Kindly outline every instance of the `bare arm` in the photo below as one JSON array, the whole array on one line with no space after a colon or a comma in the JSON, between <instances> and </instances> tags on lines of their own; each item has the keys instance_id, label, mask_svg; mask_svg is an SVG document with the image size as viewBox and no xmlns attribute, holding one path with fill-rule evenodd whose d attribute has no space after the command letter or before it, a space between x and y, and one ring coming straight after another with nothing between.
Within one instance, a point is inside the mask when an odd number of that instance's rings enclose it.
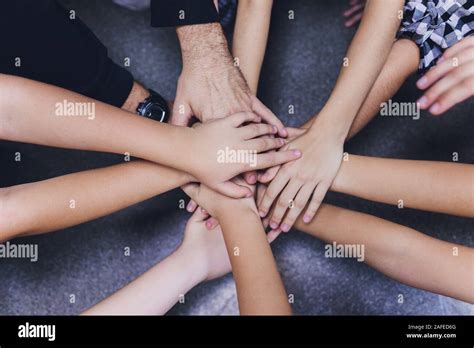
<instances>
[{"instance_id":1,"label":"bare arm","mask_svg":"<svg viewBox=\"0 0 474 348\"><path fill-rule=\"evenodd\" d=\"M104 216L190 182L191 178L186 173L145 161L136 161L103 168L66 175L38 182L31 183L0 189L0 242L14 237L48 232L72 226Z\"/></svg>"},{"instance_id":2,"label":"bare arm","mask_svg":"<svg viewBox=\"0 0 474 348\"><path fill-rule=\"evenodd\" d=\"M261 68L265 53L267 42L270 23L273 0L240 0L238 4L237 16L234 31L232 52L235 59L238 59L239 66L245 78L252 93L256 95L258 86Z\"/></svg>"},{"instance_id":3,"label":"bare arm","mask_svg":"<svg viewBox=\"0 0 474 348\"><path fill-rule=\"evenodd\" d=\"M237 294L239 302L240 313L244 315L290 315L291 311L284 286L281 279L261 221L257 213L253 197L240 200L228 199L207 188L205 185L190 184L184 186L183 190L195 201L209 212L211 216L216 217L222 228L226 246L228 251L237 288Z\"/></svg>"},{"instance_id":4,"label":"bare arm","mask_svg":"<svg viewBox=\"0 0 474 348\"><path fill-rule=\"evenodd\" d=\"M328 205L323 204L311 224L306 224L299 218L296 223L296 228L312 235L329 243L335 242L339 244L359 244L364 246L364 257L367 264L390 277L411 286L474 303L474 277L472 271L474 267L474 249L435 239L409 228L372 216Z\"/></svg>"},{"instance_id":5,"label":"bare arm","mask_svg":"<svg viewBox=\"0 0 474 348\"><path fill-rule=\"evenodd\" d=\"M406 207L461 216L474 217L474 165L456 163L389 159L349 155L348 161L344 161L337 176L333 183L331 190L352 195L374 201L397 205L401 203Z\"/></svg>"}]
</instances>

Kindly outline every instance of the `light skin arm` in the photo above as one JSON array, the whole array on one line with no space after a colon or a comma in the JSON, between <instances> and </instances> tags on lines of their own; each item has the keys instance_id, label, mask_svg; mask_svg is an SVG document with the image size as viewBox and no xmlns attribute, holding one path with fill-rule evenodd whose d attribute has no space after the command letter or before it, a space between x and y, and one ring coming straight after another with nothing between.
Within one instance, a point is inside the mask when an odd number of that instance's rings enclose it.
<instances>
[{"instance_id":1,"label":"light skin arm","mask_svg":"<svg viewBox=\"0 0 474 348\"><path fill-rule=\"evenodd\" d=\"M180 127L161 123L140 117L111 106L60 88L22 78L0 74L0 139L19 141L50 146L126 154L126 153L189 173L198 180L205 183L224 194L234 197L242 197L250 193L247 189L232 184L228 180L241 173L267 166L272 162L282 160L289 157L295 158L295 153L290 151L283 155L263 154L263 152L280 147L285 142L280 139L259 139L264 135L277 133L277 128L264 124L240 126L247 122L260 122L261 118L252 113L240 113L193 128ZM226 147L236 150L250 150L258 152L257 167L252 169L248 163L230 163L222 164L217 161L218 152ZM76 105L84 103L94 110L93 115L81 116L58 116L58 106L65 102Z\"/></svg>"},{"instance_id":2,"label":"light skin arm","mask_svg":"<svg viewBox=\"0 0 474 348\"><path fill-rule=\"evenodd\" d=\"M259 79L266 48L269 30L273 0L240 0L238 4L237 14L232 45L232 52L234 57L238 59L240 69L247 82L250 89L255 96L258 88Z\"/></svg>"},{"instance_id":3,"label":"light skin arm","mask_svg":"<svg viewBox=\"0 0 474 348\"><path fill-rule=\"evenodd\" d=\"M257 212L253 198L241 200L228 199L201 185L190 184L183 187L184 191L195 201L206 209L210 214L218 220L222 228L226 245L228 251L236 285L240 311L241 315L290 315L291 311L286 292L270 248L267 242L265 232Z\"/></svg>"},{"instance_id":4,"label":"light skin arm","mask_svg":"<svg viewBox=\"0 0 474 348\"><path fill-rule=\"evenodd\" d=\"M343 145L355 117L374 84L387 59L394 40L396 31L400 23L399 14L403 6L403 0L389 1L372 0L367 2L363 20L350 46L346 60L347 65L343 67L329 100L315 119L307 133L291 142L286 147L296 146L303 151L303 157L290 165L283 165L269 186L265 197L259 206L260 215L265 218L272 204L276 205L272 218L273 223L279 226L283 231L288 231L292 226L282 220L292 200L301 208L309 202L304 214L304 220L308 222L312 219L337 173L341 164L343 153Z\"/></svg>"},{"instance_id":5,"label":"light skin arm","mask_svg":"<svg viewBox=\"0 0 474 348\"><path fill-rule=\"evenodd\" d=\"M24 184L0 189L0 242L15 237L48 232L69 227L107 215L190 182L192 178L185 173L142 160L71 174L37 182Z\"/></svg>"},{"instance_id":6,"label":"light skin arm","mask_svg":"<svg viewBox=\"0 0 474 348\"><path fill-rule=\"evenodd\" d=\"M408 285L468 302L474 303L474 285L472 272L474 265L474 249L435 239L409 228L372 216L328 205L323 204L316 215L314 220L309 224L304 223L301 218L297 220L295 227L300 230L312 235L329 243L364 245L364 262L391 278Z\"/></svg>"},{"instance_id":7,"label":"light skin arm","mask_svg":"<svg viewBox=\"0 0 474 348\"><path fill-rule=\"evenodd\" d=\"M208 217L208 213L202 209L198 209L187 223L182 244L169 256L129 284L109 297L82 313L88 315L164 315L183 296L195 286L202 282L220 277L231 271L231 267L220 228L210 231L206 230L204 223Z\"/></svg>"}]
</instances>

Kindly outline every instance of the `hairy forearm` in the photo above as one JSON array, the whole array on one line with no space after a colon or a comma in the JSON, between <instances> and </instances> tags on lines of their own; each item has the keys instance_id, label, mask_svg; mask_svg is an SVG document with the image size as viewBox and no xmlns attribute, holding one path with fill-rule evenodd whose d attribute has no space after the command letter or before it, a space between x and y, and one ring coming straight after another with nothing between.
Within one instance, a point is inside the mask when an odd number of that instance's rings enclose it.
<instances>
[{"instance_id":1,"label":"hairy forearm","mask_svg":"<svg viewBox=\"0 0 474 348\"><path fill-rule=\"evenodd\" d=\"M30 80L12 76L0 74L0 137L5 140L17 141L57 147L128 154L182 170L190 159L187 151L179 151L186 148L186 138L191 129L164 124L144 118L103 103L57 87ZM83 112L87 107L88 114L78 115L75 110L67 110L68 106L76 107L81 104Z\"/></svg>"},{"instance_id":2,"label":"hairy forearm","mask_svg":"<svg viewBox=\"0 0 474 348\"><path fill-rule=\"evenodd\" d=\"M261 221L257 214L249 209L235 209L222 215L219 219L222 228L227 249L229 254L237 290L240 311L241 315L288 315L292 313L289 305L286 292L270 247L267 241Z\"/></svg>"},{"instance_id":3,"label":"hairy forearm","mask_svg":"<svg viewBox=\"0 0 474 348\"><path fill-rule=\"evenodd\" d=\"M322 204L311 224L305 224L300 217L297 221L295 227L300 230L312 235L329 243L346 244L356 244L364 246L364 262L388 276L396 280L411 286L452 297L469 302L474 303L474 285L472 281L472 271L474 264L474 250L470 248L438 240L406 227L372 216L328 205Z\"/></svg>"},{"instance_id":4,"label":"hairy forearm","mask_svg":"<svg viewBox=\"0 0 474 348\"><path fill-rule=\"evenodd\" d=\"M84 315L163 315L168 311L190 290L199 283L204 280L204 276L200 271L197 262L192 259L193 253L183 251L179 249L172 254L126 286L101 302L82 313Z\"/></svg>"},{"instance_id":5,"label":"hairy forearm","mask_svg":"<svg viewBox=\"0 0 474 348\"><path fill-rule=\"evenodd\" d=\"M187 183L190 179L187 174L146 161L134 161L104 168L86 171L62 176L42 181L5 188L0 190L0 241L7 240L13 237L47 232L69 227L107 215Z\"/></svg>"},{"instance_id":6,"label":"hairy forearm","mask_svg":"<svg viewBox=\"0 0 474 348\"><path fill-rule=\"evenodd\" d=\"M425 161L403 160L378 158L349 155L348 160L343 162L330 190L352 195L374 201L406 207L461 216L474 217L474 165L456 163Z\"/></svg>"},{"instance_id":7,"label":"hairy forearm","mask_svg":"<svg viewBox=\"0 0 474 348\"><path fill-rule=\"evenodd\" d=\"M240 0L238 6L236 22L234 31L232 52L252 92L256 94L267 42L270 23L273 0Z\"/></svg>"},{"instance_id":8,"label":"hairy forearm","mask_svg":"<svg viewBox=\"0 0 474 348\"><path fill-rule=\"evenodd\" d=\"M330 98L319 115L326 123L334 128L334 132L342 141L346 138L353 121L357 113L370 91L381 71L387 59L400 23L399 12L403 7L403 0L386 1L378 0L368 0L362 22L349 48L344 64Z\"/></svg>"},{"instance_id":9,"label":"hairy forearm","mask_svg":"<svg viewBox=\"0 0 474 348\"><path fill-rule=\"evenodd\" d=\"M229 51L227 41L219 23L210 23L208 24L203 24L183 26L177 28L177 33L181 48L183 64L183 69L192 69L213 70L232 65L232 58Z\"/></svg>"}]
</instances>

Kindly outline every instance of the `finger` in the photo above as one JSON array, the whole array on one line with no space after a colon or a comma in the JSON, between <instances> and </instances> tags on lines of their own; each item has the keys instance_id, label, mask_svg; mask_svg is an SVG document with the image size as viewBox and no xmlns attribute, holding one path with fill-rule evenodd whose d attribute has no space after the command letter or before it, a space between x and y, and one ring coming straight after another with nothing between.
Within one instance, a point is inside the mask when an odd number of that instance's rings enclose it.
<instances>
[{"instance_id":1,"label":"finger","mask_svg":"<svg viewBox=\"0 0 474 348\"><path fill-rule=\"evenodd\" d=\"M303 218L304 223L309 223L313 219L323 200L328 190L329 186L322 183L319 183L316 188L313 194L313 196Z\"/></svg>"},{"instance_id":2,"label":"finger","mask_svg":"<svg viewBox=\"0 0 474 348\"><path fill-rule=\"evenodd\" d=\"M257 97L253 96L251 97L252 105L252 110L259 116L268 124L276 126L278 130L278 134L283 137L286 137L288 134L283 124L275 115L269 108L267 108Z\"/></svg>"},{"instance_id":3,"label":"finger","mask_svg":"<svg viewBox=\"0 0 474 348\"><path fill-rule=\"evenodd\" d=\"M237 199L239 198L252 197L253 195L252 191L248 188L243 186L238 185L230 181L226 181L228 182L220 183L216 188L216 190L220 193L231 198L235 198Z\"/></svg>"},{"instance_id":4,"label":"finger","mask_svg":"<svg viewBox=\"0 0 474 348\"><path fill-rule=\"evenodd\" d=\"M275 201L289 181L288 175L284 172L280 172L271 183L268 187L261 202L258 207L260 217L265 217L273 203Z\"/></svg>"},{"instance_id":5,"label":"finger","mask_svg":"<svg viewBox=\"0 0 474 348\"><path fill-rule=\"evenodd\" d=\"M355 15L345 22L345 26L347 27L351 27L358 23L362 18L363 17L363 13L362 12Z\"/></svg>"},{"instance_id":6,"label":"finger","mask_svg":"<svg viewBox=\"0 0 474 348\"><path fill-rule=\"evenodd\" d=\"M281 230L279 229L275 230L272 230L266 234L267 238L267 240L270 244L274 242L278 237L281 233Z\"/></svg>"},{"instance_id":7,"label":"finger","mask_svg":"<svg viewBox=\"0 0 474 348\"><path fill-rule=\"evenodd\" d=\"M301 189L294 200L294 204L293 208L289 210L284 219L280 227L283 232L287 232L290 230L310 199L313 192L315 188L313 184L305 184Z\"/></svg>"},{"instance_id":8,"label":"finger","mask_svg":"<svg viewBox=\"0 0 474 348\"><path fill-rule=\"evenodd\" d=\"M429 90L425 92L424 96L420 99L423 103L423 106L420 102L420 108L425 109L430 108L430 112L433 111L436 115L439 111L439 107L438 98L444 94L448 91L457 87L466 88L469 90L468 86L463 83L462 82L472 74L472 69L474 69L474 60L473 63L464 65L459 67L452 71L440 80L433 85Z\"/></svg>"},{"instance_id":9,"label":"finger","mask_svg":"<svg viewBox=\"0 0 474 348\"><path fill-rule=\"evenodd\" d=\"M180 102L176 101L173 106L172 114L170 120L171 125L186 126L188 125L193 113L192 112L191 108L188 103Z\"/></svg>"},{"instance_id":10,"label":"finger","mask_svg":"<svg viewBox=\"0 0 474 348\"><path fill-rule=\"evenodd\" d=\"M468 82L463 81L455 87L447 91L441 96L439 97L437 102L430 108L430 113L436 116L440 115L447 111L457 104L462 102L467 99L473 95L470 90L474 90L474 77L470 77ZM465 86L470 84L470 89Z\"/></svg>"},{"instance_id":11,"label":"finger","mask_svg":"<svg viewBox=\"0 0 474 348\"><path fill-rule=\"evenodd\" d=\"M438 97L445 93L448 90L457 84L460 78L457 73L450 73L437 82L429 89L424 94L418 101L422 110L428 109L437 101Z\"/></svg>"},{"instance_id":12,"label":"finger","mask_svg":"<svg viewBox=\"0 0 474 348\"><path fill-rule=\"evenodd\" d=\"M272 125L261 123L259 124L250 124L246 126L239 129L239 131L242 135L245 140L256 138L261 136L268 135L276 134L278 131L277 127Z\"/></svg>"},{"instance_id":13,"label":"finger","mask_svg":"<svg viewBox=\"0 0 474 348\"><path fill-rule=\"evenodd\" d=\"M234 127L240 127L242 124L250 122L259 123L261 122L261 118L254 113L252 112L241 112L234 114L227 117L226 120L231 123Z\"/></svg>"},{"instance_id":14,"label":"finger","mask_svg":"<svg viewBox=\"0 0 474 348\"><path fill-rule=\"evenodd\" d=\"M200 208L196 210L191 217L191 220L194 222L203 222L209 215L206 210L202 209L204 208Z\"/></svg>"},{"instance_id":15,"label":"finger","mask_svg":"<svg viewBox=\"0 0 474 348\"><path fill-rule=\"evenodd\" d=\"M205 225L208 230L212 230L218 225L218 221L215 218L211 217L206 221Z\"/></svg>"},{"instance_id":16,"label":"finger","mask_svg":"<svg viewBox=\"0 0 474 348\"><path fill-rule=\"evenodd\" d=\"M278 149L283 146L286 145L286 141L284 139L280 138L260 137L262 138L258 138L246 141L246 145L248 149L255 151L258 153L266 152L272 150Z\"/></svg>"},{"instance_id":17,"label":"finger","mask_svg":"<svg viewBox=\"0 0 474 348\"><path fill-rule=\"evenodd\" d=\"M276 166L301 158L302 154L300 150L286 150L288 151L283 151L260 154L257 155L257 159L255 167L253 169L257 170L260 169L264 169Z\"/></svg>"},{"instance_id":18,"label":"finger","mask_svg":"<svg viewBox=\"0 0 474 348\"><path fill-rule=\"evenodd\" d=\"M454 57L460 52L467 48L472 47L474 47L474 36L470 36L463 39L445 51L443 55L443 59L449 59Z\"/></svg>"},{"instance_id":19,"label":"finger","mask_svg":"<svg viewBox=\"0 0 474 348\"><path fill-rule=\"evenodd\" d=\"M343 13L344 17L349 17L351 16L358 11L362 9L365 5L363 4L358 4L354 5Z\"/></svg>"},{"instance_id":20,"label":"finger","mask_svg":"<svg viewBox=\"0 0 474 348\"><path fill-rule=\"evenodd\" d=\"M417 82L417 87L423 90L429 87L444 76L454 69L470 61L474 60L474 55L466 49L457 56L456 64L450 59L442 61L438 61L437 65L431 69L421 78Z\"/></svg>"},{"instance_id":21,"label":"finger","mask_svg":"<svg viewBox=\"0 0 474 348\"><path fill-rule=\"evenodd\" d=\"M287 127L288 135L287 139L288 141L298 137L306 133L307 131L307 129L303 128L299 128Z\"/></svg>"},{"instance_id":22,"label":"finger","mask_svg":"<svg viewBox=\"0 0 474 348\"><path fill-rule=\"evenodd\" d=\"M281 194L279 198L276 202L275 209L270 219L270 228L275 229L279 227L282 228L281 223L283 218L288 210L294 209L294 200L304 183L293 179L291 179L289 183L286 187Z\"/></svg>"},{"instance_id":23,"label":"finger","mask_svg":"<svg viewBox=\"0 0 474 348\"><path fill-rule=\"evenodd\" d=\"M197 207L197 205L195 201L191 199L188 203L186 209L187 211L191 213L195 211Z\"/></svg>"},{"instance_id":24,"label":"finger","mask_svg":"<svg viewBox=\"0 0 474 348\"><path fill-rule=\"evenodd\" d=\"M261 172L258 176L258 181L262 183L267 183L271 181L277 174L281 166L278 165L278 166L273 167L268 169L262 173Z\"/></svg>"},{"instance_id":25,"label":"finger","mask_svg":"<svg viewBox=\"0 0 474 348\"><path fill-rule=\"evenodd\" d=\"M248 185L253 185L257 183L257 173L256 171L252 171L250 172L245 172L243 175L244 179Z\"/></svg>"}]
</instances>

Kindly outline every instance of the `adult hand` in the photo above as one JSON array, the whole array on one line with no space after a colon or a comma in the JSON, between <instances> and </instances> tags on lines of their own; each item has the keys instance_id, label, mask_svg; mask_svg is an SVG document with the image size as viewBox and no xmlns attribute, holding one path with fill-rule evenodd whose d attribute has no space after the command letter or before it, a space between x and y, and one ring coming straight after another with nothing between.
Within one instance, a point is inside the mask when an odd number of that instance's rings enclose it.
<instances>
[{"instance_id":1,"label":"adult hand","mask_svg":"<svg viewBox=\"0 0 474 348\"><path fill-rule=\"evenodd\" d=\"M283 232L288 232L310 199L311 201L303 217L304 222L309 223L316 213L326 193L330 187L341 165L343 154L343 141L333 137L330 126L316 119L311 129L282 148L286 150L294 148L302 149L303 157L293 162L282 165L276 176L268 186L263 198L258 203L259 214L262 218L266 216L274 203L275 208L270 219L270 227L274 230L280 228Z\"/></svg>"},{"instance_id":2,"label":"adult hand","mask_svg":"<svg viewBox=\"0 0 474 348\"><path fill-rule=\"evenodd\" d=\"M226 39L219 24L213 23L180 27L177 31L181 46L183 59L183 69L178 82L176 98L172 115L172 124L184 126L188 124L191 117L195 115L202 123L213 119L226 117L237 112L254 112L266 123L276 126L281 137L286 137L287 133L281 121L262 103L252 94L241 72L235 64L229 51Z\"/></svg>"},{"instance_id":3,"label":"adult hand","mask_svg":"<svg viewBox=\"0 0 474 348\"><path fill-rule=\"evenodd\" d=\"M436 66L430 70L417 82L417 86L426 92L418 101L422 110L429 109L430 113L434 115L440 115L462 101L466 100L474 95L474 35L464 39L447 50L438 61Z\"/></svg>"}]
</instances>

